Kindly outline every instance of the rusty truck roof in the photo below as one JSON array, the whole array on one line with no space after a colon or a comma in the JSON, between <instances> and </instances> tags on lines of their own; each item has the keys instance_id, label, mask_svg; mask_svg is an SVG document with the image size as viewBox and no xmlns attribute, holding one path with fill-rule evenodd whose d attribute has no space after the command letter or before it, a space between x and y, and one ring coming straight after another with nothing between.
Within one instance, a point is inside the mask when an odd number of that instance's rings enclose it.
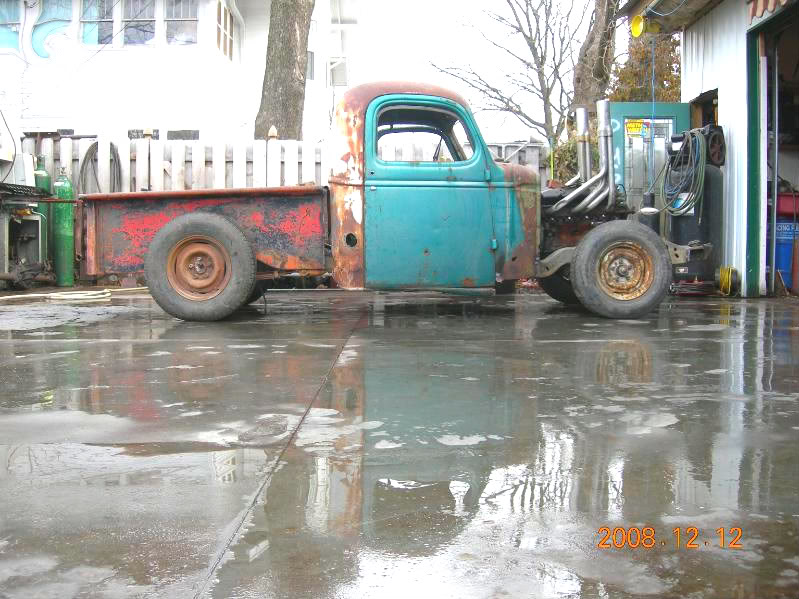
<instances>
[{"instance_id":1,"label":"rusty truck roof","mask_svg":"<svg viewBox=\"0 0 799 599\"><path fill-rule=\"evenodd\" d=\"M364 84L354 87L347 91L342 98L341 103L346 106L349 112L364 114L369 104L377 97L392 94L411 94L436 96L451 100L463 106L468 107L466 100L459 94L448 89L435 85L415 82L397 81L378 81Z\"/></svg>"},{"instance_id":2,"label":"rusty truck roof","mask_svg":"<svg viewBox=\"0 0 799 599\"><path fill-rule=\"evenodd\" d=\"M425 95L443 98L454 102L468 109L468 104L462 96L450 90L431 84L397 81L370 82L347 90L337 105L330 140L331 160L330 182L348 185L362 185L364 178L364 137L365 117L368 106L378 97L393 94Z\"/></svg>"}]
</instances>

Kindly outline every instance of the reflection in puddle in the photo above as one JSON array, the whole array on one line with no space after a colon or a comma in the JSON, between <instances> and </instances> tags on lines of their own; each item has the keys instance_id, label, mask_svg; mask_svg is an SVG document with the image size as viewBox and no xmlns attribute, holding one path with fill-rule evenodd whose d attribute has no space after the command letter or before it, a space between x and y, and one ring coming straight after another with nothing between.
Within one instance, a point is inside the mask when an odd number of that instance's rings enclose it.
<instances>
[{"instance_id":1,"label":"reflection in puddle","mask_svg":"<svg viewBox=\"0 0 799 599\"><path fill-rule=\"evenodd\" d=\"M696 353L687 364L682 325L671 328L668 322L635 322L635 328L614 327L611 341L596 340L576 353L564 338L564 324L518 318L510 338L533 341L450 342L413 336L384 344L386 329L404 330L403 321L413 322L414 310L404 305L396 316L384 306L378 327L359 332L355 341L367 350L339 361L317 408L334 407L342 421L332 426L342 432L287 452L285 467L275 475L247 533L234 546L234 553L247 556L258 546L261 563L251 567L236 558L219 569L212 596L227 597L254 588L267 588L277 596L406 596L410 593L481 598L490 587L512 596L684 596L713 590L743 594L798 586L780 555L767 548L796 546L797 518L790 515L798 501L796 451L786 424L799 420L796 391L741 365L763 364L767 349L758 340L745 346L728 325L703 327L709 338L689 341ZM717 526L742 526L748 531L748 547L734 558L724 549L709 547L696 555L672 549L647 552L597 550L597 532L600 526L652 526L666 536L676 524L699 527L711 539ZM769 311L747 308L738 326L762 330ZM380 436L363 434L356 425L360 419L381 421ZM429 306L423 310L430 327L445 331ZM403 580L400 589L387 585L386 580ZM776 409L779 395L791 406ZM753 572L750 564L769 564ZM721 370L734 376L719 380Z\"/></svg>"},{"instance_id":2,"label":"reflection in puddle","mask_svg":"<svg viewBox=\"0 0 799 599\"><path fill-rule=\"evenodd\" d=\"M0 366L5 374L0 417L0 499L6 507L0 538L0 568L24 589L46 584L75 585L74 546L86 545L80 563L105 573L102 590L134 589L142 594L192 596L216 555L223 556L207 588L212 596L362 597L367 596L594 596L598 597L669 596L763 596L794 593L799 587L797 543L799 388L799 310L780 302L677 303L646 320L613 323L553 306L538 296L472 300L393 294L292 304L288 295L275 299L267 315L244 311L238 320L206 326L148 317L96 322L84 330L67 324L53 336L13 332L0 340ZM711 546L692 552L668 548L650 551L597 549L599 527L651 526L665 536L675 527L695 526L709 539L717 527L743 527L745 548L737 553ZM231 526L275 464L276 469L239 535L234 537ZM10 563L11 554L28 563Z\"/></svg>"}]
</instances>

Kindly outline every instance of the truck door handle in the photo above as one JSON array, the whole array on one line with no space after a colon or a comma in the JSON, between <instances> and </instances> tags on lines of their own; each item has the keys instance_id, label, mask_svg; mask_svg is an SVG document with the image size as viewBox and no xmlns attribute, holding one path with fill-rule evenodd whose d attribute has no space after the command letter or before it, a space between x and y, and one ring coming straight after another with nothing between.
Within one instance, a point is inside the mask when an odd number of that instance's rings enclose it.
<instances>
[{"instance_id":1,"label":"truck door handle","mask_svg":"<svg viewBox=\"0 0 799 599\"><path fill-rule=\"evenodd\" d=\"M376 186L370 186L370 191L376 191Z\"/></svg>"}]
</instances>

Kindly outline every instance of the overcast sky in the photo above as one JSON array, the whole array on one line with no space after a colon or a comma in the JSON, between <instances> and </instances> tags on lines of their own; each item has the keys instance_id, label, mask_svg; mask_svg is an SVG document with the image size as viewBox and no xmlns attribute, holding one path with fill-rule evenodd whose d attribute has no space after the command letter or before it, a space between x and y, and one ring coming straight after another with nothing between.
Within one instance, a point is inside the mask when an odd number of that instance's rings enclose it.
<instances>
[{"instance_id":1,"label":"overcast sky","mask_svg":"<svg viewBox=\"0 0 799 599\"><path fill-rule=\"evenodd\" d=\"M351 84L384 79L407 80L435 83L461 92L471 103L484 137L493 142L529 139L531 135L542 140L542 135L523 124L511 115L480 111L479 97L456 79L436 71L429 63L434 62L443 66L471 66L477 71L498 76L509 71L511 59L492 47L482 36L499 41L507 38L507 30L486 16L486 10L502 11L506 3L502 0L379 0L361 0L360 26L359 36L363 45L358 67L351 73ZM573 4L568 0L560 0L566 4ZM619 42L626 44L626 38Z\"/></svg>"},{"instance_id":2,"label":"overcast sky","mask_svg":"<svg viewBox=\"0 0 799 599\"><path fill-rule=\"evenodd\" d=\"M497 72L496 53L483 38L481 30L487 35L494 34L496 38L504 34L500 27L485 15L485 10L494 4L501 8L502 0L404 0L400 3L388 0L362 0L363 13L361 28L364 51L361 68L352 75L363 81L382 79L408 80L433 83L459 91L470 100L484 137L492 141L509 141L529 138L532 131L512 116L478 111L477 96L458 80L441 73L431 66L431 62L445 66L471 66L479 72Z\"/></svg>"}]
</instances>

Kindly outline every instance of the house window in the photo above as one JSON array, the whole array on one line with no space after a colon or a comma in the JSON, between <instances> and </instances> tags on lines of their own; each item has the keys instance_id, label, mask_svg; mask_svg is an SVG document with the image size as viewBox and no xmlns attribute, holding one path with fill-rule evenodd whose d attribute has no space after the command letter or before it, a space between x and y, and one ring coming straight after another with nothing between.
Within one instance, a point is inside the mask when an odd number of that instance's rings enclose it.
<instances>
[{"instance_id":1,"label":"house window","mask_svg":"<svg viewBox=\"0 0 799 599\"><path fill-rule=\"evenodd\" d=\"M90 44L110 44L113 38L113 12L114 0L83 0L83 4L81 14L81 36L83 43Z\"/></svg>"},{"instance_id":2,"label":"house window","mask_svg":"<svg viewBox=\"0 0 799 599\"><path fill-rule=\"evenodd\" d=\"M165 0L165 18L167 43L172 44L193 44L197 42L197 0Z\"/></svg>"},{"instance_id":3,"label":"house window","mask_svg":"<svg viewBox=\"0 0 799 599\"><path fill-rule=\"evenodd\" d=\"M333 65L332 65L330 70L331 76L331 84L334 86L347 86L347 68L346 59L340 59Z\"/></svg>"},{"instance_id":4,"label":"house window","mask_svg":"<svg viewBox=\"0 0 799 599\"><path fill-rule=\"evenodd\" d=\"M49 58L49 52L47 46L47 40L50 36L62 33L66 31L70 24L72 19L72 0L41 0L40 5L40 12L31 34L31 44L33 49L39 57Z\"/></svg>"},{"instance_id":5,"label":"house window","mask_svg":"<svg viewBox=\"0 0 799 599\"><path fill-rule=\"evenodd\" d=\"M6 48L19 49L20 10L21 4L20 0L0 0L0 48Z\"/></svg>"},{"instance_id":6,"label":"house window","mask_svg":"<svg viewBox=\"0 0 799 599\"><path fill-rule=\"evenodd\" d=\"M306 80L314 80L315 67L314 62L314 52L308 50L307 56Z\"/></svg>"},{"instance_id":7,"label":"house window","mask_svg":"<svg viewBox=\"0 0 799 599\"><path fill-rule=\"evenodd\" d=\"M155 33L155 5L154 0L124 0L123 9L123 19L124 41L125 45L140 45L149 43L154 39Z\"/></svg>"},{"instance_id":8,"label":"house window","mask_svg":"<svg viewBox=\"0 0 799 599\"><path fill-rule=\"evenodd\" d=\"M221 52L231 60L233 59L233 20L232 15L226 5L218 0L217 9L217 45Z\"/></svg>"}]
</instances>

